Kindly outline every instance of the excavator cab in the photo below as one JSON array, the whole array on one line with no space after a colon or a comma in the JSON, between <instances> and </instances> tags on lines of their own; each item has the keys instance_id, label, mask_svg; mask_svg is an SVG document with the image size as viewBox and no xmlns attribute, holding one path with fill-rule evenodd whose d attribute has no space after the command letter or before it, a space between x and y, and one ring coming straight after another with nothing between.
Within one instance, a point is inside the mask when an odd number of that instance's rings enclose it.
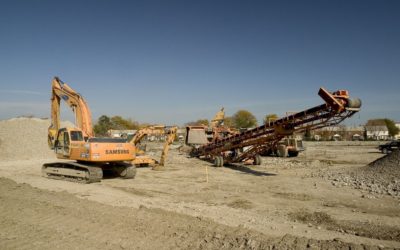
<instances>
[{"instance_id":1,"label":"excavator cab","mask_svg":"<svg viewBox=\"0 0 400 250\"><path fill-rule=\"evenodd\" d=\"M85 143L82 131L75 129L63 128L58 131L54 146L54 149L58 157L63 158L69 158L71 151L71 141L75 144Z\"/></svg>"}]
</instances>

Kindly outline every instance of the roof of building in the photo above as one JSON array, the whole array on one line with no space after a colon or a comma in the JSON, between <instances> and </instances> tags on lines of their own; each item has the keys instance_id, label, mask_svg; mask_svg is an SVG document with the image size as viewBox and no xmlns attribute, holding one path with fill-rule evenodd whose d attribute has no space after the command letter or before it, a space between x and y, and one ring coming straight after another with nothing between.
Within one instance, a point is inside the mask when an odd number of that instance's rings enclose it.
<instances>
[{"instance_id":1,"label":"roof of building","mask_svg":"<svg viewBox=\"0 0 400 250\"><path fill-rule=\"evenodd\" d=\"M387 126L366 126L366 130L369 131L388 131L388 130Z\"/></svg>"}]
</instances>

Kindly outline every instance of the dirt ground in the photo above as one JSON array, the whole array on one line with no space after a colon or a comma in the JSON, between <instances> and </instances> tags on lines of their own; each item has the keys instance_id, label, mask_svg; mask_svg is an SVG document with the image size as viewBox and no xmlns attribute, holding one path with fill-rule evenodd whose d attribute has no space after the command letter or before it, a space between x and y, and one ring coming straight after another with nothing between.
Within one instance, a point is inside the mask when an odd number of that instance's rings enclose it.
<instances>
[{"instance_id":1,"label":"dirt ground","mask_svg":"<svg viewBox=\"0 0 400 250\"><path fill-rule=\"evenodd\" d=\"M149 168L138 168L136 179L130 180L107 178L100 183L82 184L42 178L40 173L41 165L55 159L38 157L27 160L6 159L0 162L0 249L148 249L305 249L365 249L400 248L400 198L384 193L372 193L368 190L355 188L344 183L338 184L331 178L336 173L342 175L348 171L358 169L383 156L376 148L377 143L359 142L306 143L306 151L296 158L283 158L264 157L261 166L233 166L216 168L210 163L194 158L189 158L178 150L178 145L172 146L166 167L158 172Z\"/></svg>"}]
</instances>

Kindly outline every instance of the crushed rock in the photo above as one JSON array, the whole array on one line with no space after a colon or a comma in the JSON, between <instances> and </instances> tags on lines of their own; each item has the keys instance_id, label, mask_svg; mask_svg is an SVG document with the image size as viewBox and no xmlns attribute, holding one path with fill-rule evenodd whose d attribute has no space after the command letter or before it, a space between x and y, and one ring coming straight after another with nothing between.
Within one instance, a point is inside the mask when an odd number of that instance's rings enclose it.
<instances>
[{"instance_id":1,"label":"crushed rock","mask_svg":"<svg viewBox=\"0 0 400 250\"><path fill-rule=\"evenodd\" d=\"M328 172L322 176L332 181L332 185L337 186L350 186L354 188L367 191L372 194L384 194L399 198L400 198L400 151L396 150L391 153L380 158L363 167L351 171L333 172ZM369 196L364 196L368 198Z\"/></svg>"},{"instance_id":2,"label":"crushed rock","mask_svg":"<svg viewBox=\"0 0 400 250\"><path fill-rule=\"evenodd\" d=\"M314 160L301 160L291 157L284 158L271 156L273 157L263 157L262 161L262 165L263 165L269 168L271 167L275 167L281 169L285 169L304 168L315 168L326 167L332 165L332 163L328 161Z\"/></svg>"}]
</instances>

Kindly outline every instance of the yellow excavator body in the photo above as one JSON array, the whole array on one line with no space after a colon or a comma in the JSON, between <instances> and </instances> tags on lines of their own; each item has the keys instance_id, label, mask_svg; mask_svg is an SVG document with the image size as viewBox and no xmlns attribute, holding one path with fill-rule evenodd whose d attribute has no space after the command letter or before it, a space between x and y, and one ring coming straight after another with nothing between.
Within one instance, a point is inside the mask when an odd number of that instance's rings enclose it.
<instances>
[{"instance_id":1,"label":"yellow excavator body","mask_svg":"<svg viewBox=\"0 0 400 250\"><path fill-rule=\"evenodd\" d=\"M135 166L131 163L135 158L136 147L122 139L106 138L95 138L93 132L90 109L82 96L57 77L52 80L51 115L51 124L48 130L48 142L49 146L55 153L58 159L63 159L63 161L48 163L43 164L42 169L43 176L56 179L64 179L87 183L102 181L103 171L110 171L121 177L128 179L134 178L136 171ZM65 101L75 114L75 127L60 128L60 104L61 100Z\"/></svg>"}]
</instances>

